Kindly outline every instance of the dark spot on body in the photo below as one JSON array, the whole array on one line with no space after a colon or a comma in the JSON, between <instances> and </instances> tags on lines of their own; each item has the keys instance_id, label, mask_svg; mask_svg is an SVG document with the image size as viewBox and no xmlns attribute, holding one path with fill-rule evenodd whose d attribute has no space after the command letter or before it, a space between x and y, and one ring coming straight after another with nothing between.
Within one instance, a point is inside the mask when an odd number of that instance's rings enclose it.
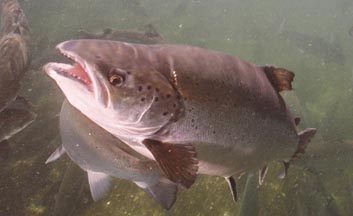
<instances>
[{"instance_id":1,"label":"dark spot on body","mask_svg":"<svg viewBox=\"0 0 353 216\"><path fill-rule=\"evenodd\" d=\"M166 97L167 98L169 99L171 96L170 94L167 94Z\"/></svg>"},{"instance_id":2,"label":"dark spot on body","mask_svg":"<svg viewBox=\"0 0 353 216\"><path fill-rule=\"evenodd\" d=\"M159 98L157 97L155 97L155 102L158 102L159 100Z\"/></svg>"},{"instance_id":3,"label":"dark spot on body","mask_svg":"<svg viewBox=\"0 0 353 216\"><path fill-rule=\"evenodd\" d=\"M214 129L213 134L216 134L216 131Z\"/></svg>"},{"instance_id":4,"label":"dark spot on body","mask_svg":"<svg viewBox=\"0 0 353 216\"><path fill-rule=\"evenodd\" d=\"M141 92L143 89L142 85L141 87L140 85L138 88L138 92L139 90Z\"/></svg>"},{"instance_id":5,"label":"dark spot on body","mask_svg":"<svg viewBox=\"0 0 353 216\"><path fill-rule=\"evenodd\" d=\"M132 73L129 71L127 71L127 74L130 75Z\"/></svg>"},{"instance_id":6,"label":"dark spot on body","mask_svg":"<svg viewBox=\"0 0 353 216\"><path fill-rule=\"evenodd\" d=\"M144 96L143 98L142 96L141 101L144 102L145 100Z\"/></svg>"},{"instance_id":7,"label":"dark spot on body","mask_svg":"<svg viewBox=\"0 0 353 216\"><path fill-rule=\"evenodd\" d=\"M165 116L169 113L167 112L165 112L164 111L163 116Z\"/></svg>"},{"instance_id":8,"label":"dark spot on body","mask_svg":"<svg viewBox=\"0 0 353 216\"><path fill-rule=\"evenodd\" d=\"M191 119L191 122L194 122L194 119Z\"/></svg>"},{"instance_id":9,"label":"dark spot on body","mask_svg":"<svg viewBox=\"0 0 353 216\"><path fill-rule=\"evenodd\" d=\"M173 107L173 108L177 108L175 107L177 106L174 102Z\"/></svg>"},{"instance_id":10,"label":"dark spot on body","mask_svg":"<svg viewBox=\"0 0 353 216\"><path fill-rule=\"evenodd\" d=\"M160 91L159 88L156 88L155 91L158 92Z\"/></svg>"},{"instance_id":11,"label":"dark spot on body","mask_svg":"<svg viewBox=\"0 0 353 216\"><path fill-rule=\"evenodd\" d=\"M152 88L149 84L147 87L148 91L149 90Z\"/></svg>"}]
</instances>

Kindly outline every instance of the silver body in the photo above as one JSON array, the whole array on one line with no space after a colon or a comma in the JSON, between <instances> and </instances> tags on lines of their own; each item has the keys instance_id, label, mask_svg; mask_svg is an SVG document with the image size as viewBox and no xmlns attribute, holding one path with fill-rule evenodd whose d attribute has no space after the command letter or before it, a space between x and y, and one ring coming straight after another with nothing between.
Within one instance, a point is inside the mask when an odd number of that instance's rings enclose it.
<instances>
[{"instance_id":1,"label":"silver body","mask_svg":"<svg viewBox=\"0 0 353 216\"><path fill-rule=\"evenodd\" d=\"M162 177L159 168L155 162L142 157L136 153L118 139L101 128L86 117L65 101L60 114L60 128L62 141L65 151L73 161L83 169L88 172L92 171L106 174L107 175L129 180L140 183L146 187L156 184Z\"/></svg>"}]
</instances>

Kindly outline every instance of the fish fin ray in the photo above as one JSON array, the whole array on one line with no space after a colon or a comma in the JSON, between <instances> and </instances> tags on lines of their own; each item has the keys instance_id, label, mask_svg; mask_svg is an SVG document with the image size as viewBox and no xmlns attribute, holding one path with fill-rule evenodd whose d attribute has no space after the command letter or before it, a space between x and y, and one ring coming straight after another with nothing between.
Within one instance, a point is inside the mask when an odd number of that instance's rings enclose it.
<instances>
[{"instance_id":1,"label":"fish fin ray","mask_svg":"<svg viewBox=\"0 0 353 216\"><path fill-rule=\"evenodd\" d=\"M294 159L298 158L300 154L304 154L307 147L311 140L314 136L316 133L317 129L315 128L306 128L306 129L298 133L299 139L298 145L296 150L295 152L289 161L283 161L284 165L284 174L283 172L280 176L282 179L286 177L291 163Z\"/></svg>"},{"instance_id":2,"label":"fish fin ray","mask_svg":"<svg viewBox=\"0 0 353 216\"><path fill-rule=\"evenodd\" d=\"M292 82L294 78L294 73L284 68L279 68L272 66L264 66L263 69L268 79L276 91L279 92L286 90L292 90Z\"/></svg>"},{"instance_id":3,"label":"fish fin ray","mask_svg":"<svg viewBox=\"0 0 353 216\"><path fill-rule=\"evenodd\" d=\"M316 133L317 129L315 128L306 128L306 129L300 132L299 131L298 137L299 135L299 141L298 146L295 155L292 157L296 156L296 154L301 153L305 153L305 151L312 138L313 138Z\"/></svg>"},{"instance_id":4,"label":"fish fin ray","mask_svg":"<svg viewBox=\"0 0 353 216\"><path fill-rule=\"evenodd\" d=\"M65 150L63 146L61 146L57 148L49 157L46 161L45 164L47 164L55 161L61 157L65 152Z\"/></svg>"},{"instance_id":5,"label":"fish fin ray","mask_svg":"<svg viewBox=\"0 0 353 216\"><path fill-rule=\"evenodd\" d=\"M198 163L197 154L195 148L190 144L176 144L164 143L157 140L145 139L142 143L150 150L159 166L163 171L166 176L172 181L185 187L188 188L195 182L197 175L198 167Z\"/></svg>"},{"instance_id":6,"label":"fish fin ray","mask_svg":"<svg viewBox=\"0 0 353 216\"><path fill-rule=\"evenodd\" d=\"M176 200L176 196L178 188L176 184L165 178L162 178L158 183L152 186L146 187L148 188L143 188L145 192L165 209L168 210L172 207Z\"/></svg>"},{"instance_id":7,"label":"fish fin ray","mask_svg":"<svg viewBox=\"0 0 353 216\"><path fill-rule=\"evenodd\" d=\"M267 174L268 170L268 166L266 165L261 169L259 171L259 185L262 185Z\"/></svg>"},{"instance_id":8,"label":"fish fin ray","mask_svg":"<svg viewBox=\"0 0 353 216\"><path fill-rule=\"evenodd\" d=\"M226 180L231 191L232 197L234 202L236 203L238 200L238 196L236 186L236 182L232 176L228 177L225 177L225 181Z\"/></svg>"},{"instance_id":9,"label":"fish fin ray","mask_svg":"<svg viewBox=\"0 0 353 216\"><path fill-rule=\"evenodd\" d=\"M97 201L101 199L106 195L109 190L111 186L111 182L112 178L108 175L104 173L99 172L87 171L89 184L92 197L94 201Z\"/></svg>"}]
</instances>

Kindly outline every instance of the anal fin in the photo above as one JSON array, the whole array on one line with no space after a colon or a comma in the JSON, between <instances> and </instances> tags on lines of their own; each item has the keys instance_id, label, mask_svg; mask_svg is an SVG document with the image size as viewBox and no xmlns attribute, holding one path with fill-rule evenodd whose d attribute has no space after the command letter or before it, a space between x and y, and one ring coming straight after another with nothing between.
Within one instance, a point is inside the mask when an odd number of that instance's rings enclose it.
<instances>
[{"instance_id":1,"label":"anal fin","mask_svg":"<svg viewBox=\"0 0 353 216\"><path fill-rule=\"evenodd\" d=\"M198 167L198 163L197 154L195 149L192 145L188 144L178 144L164 143L160 141L156 140L148 139L144 139L143 143L153 155L155 159L159 166L166 176L168 178L172 181L185 187L188 188L195 182L197 175Z\"/></svg>"},{"instance_id":2,"label":"anal fin","mask_svg":"<svg viewBox=\"0 0 353 216\"><path fill-rule=\"evenodd\" d=\"M92 197L94 201L97 201L101 199L106 195L110 188L111 184L111 177L104 173L99 172L87 171L89 184Z\"/></svg>"},{"instance_id":3,"label":"anal fin","mask_svg":"<svg viewBox=\"0 0 353 216\"><path fill-rule=\"evenodd\" d=\"M233 197L233 201L236 203L238 200L238 196L236 186L236 182L232 176L228 177L225 177L226 180L228 184L231 191L232 197Z\"/></svg>"}]
</instances>

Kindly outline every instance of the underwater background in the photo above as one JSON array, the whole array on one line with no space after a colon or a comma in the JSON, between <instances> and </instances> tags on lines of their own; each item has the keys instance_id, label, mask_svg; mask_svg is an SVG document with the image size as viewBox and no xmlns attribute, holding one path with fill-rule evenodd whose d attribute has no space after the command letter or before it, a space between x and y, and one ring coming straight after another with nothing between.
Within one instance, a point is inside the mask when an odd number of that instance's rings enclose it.
<instances>
[{"instance_id":1,"label":"underwater background","mask_svg":"<svg viewBox=\"0 0 353 216\"><path fill-rule=\"evenodd\" d=\"M32 103L38 116L34 122L9 140L10 151L0 162L0 216L79 215L225 215L291 215L295 216L318 215L353 215L353 60L353 1L345 0L215 0L60 0L24 0L19 2L28 19L32 39L31 64L21 83L21 94ZM257 173L237 179L240 200L234 205L227 183L220 177L201 176L189 190L179 190L176 203L171 210L167 213L134 184L126 180L114 179L114 186L107 197L97 202L92 202L85 173L66 156L51 164L45 164L46 159L60 144L58 117L64 96L52 80L44 74L41 68L47 61L63 59L54 48L59 42L80 37L80 31L100 32L106 28L144 31L148 25L153 25L167 43L188 44L221 51L260 65L271 64L287 68L295 73L294 90L283 94L292 111L301 118L300 129L310 126L318 128L318 133L303 156L292 165L286 179L279 179L278 175L283 169L280 162L270 163L268 174L263 185L258 186Z\"/></svg>"}]
</instances>

